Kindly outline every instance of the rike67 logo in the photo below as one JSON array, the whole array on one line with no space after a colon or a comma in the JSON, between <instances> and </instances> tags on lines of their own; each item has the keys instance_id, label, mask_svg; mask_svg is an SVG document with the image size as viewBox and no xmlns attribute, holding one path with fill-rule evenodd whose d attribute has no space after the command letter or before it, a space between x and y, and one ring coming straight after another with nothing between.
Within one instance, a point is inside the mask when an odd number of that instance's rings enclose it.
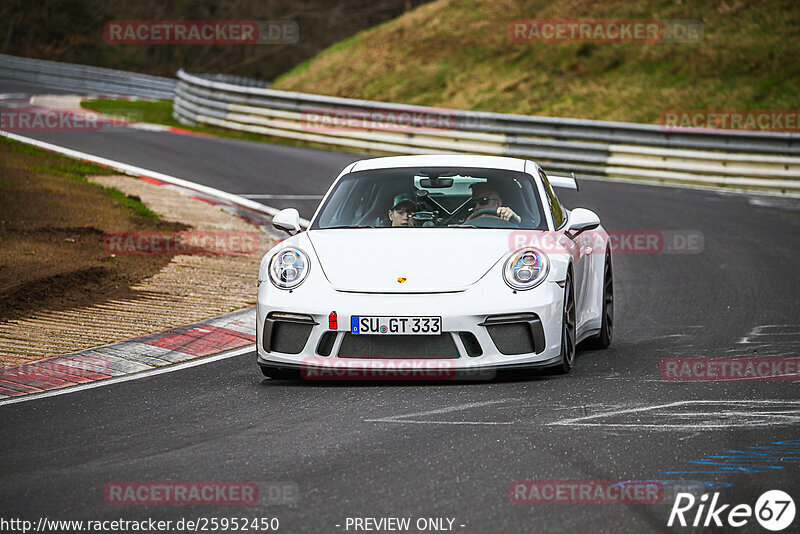
<instances>
[{"instance_id":1,"label":"rike67 logo","mask_svg":"<svg viewBox=\"0 0 800 534\"><path fill-rule=\"evenodd\" d=\"M703 494L698 500L692 493L678 493L672 507L668 521L667 526L690 526L694 527L725 526L737 528L747 525L754 517L763 528L772 531L782 531L792 524L796 514L795 504L791 496L781 490L771 490L762 494L757 500L754 507L747 504L739 504L735 505L719 503L720 492L715 492L709 501L709 494Z\"/></svg>"}]
</instances>

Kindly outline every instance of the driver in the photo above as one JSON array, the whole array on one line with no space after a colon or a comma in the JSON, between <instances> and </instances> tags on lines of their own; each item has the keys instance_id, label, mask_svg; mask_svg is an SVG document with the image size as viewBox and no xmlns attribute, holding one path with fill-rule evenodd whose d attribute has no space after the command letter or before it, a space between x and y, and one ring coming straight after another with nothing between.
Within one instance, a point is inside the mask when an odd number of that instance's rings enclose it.
<instances>
[{"instance_id":1,"label":"driver","mask_svg":"<svg viewBox=\"0 0 800 534\"><path fill-rule=\"evenodd\" d=\"M411 226L411 216L416 210L416 204L410 195L402 193L394 197L394 205L388 212L388 216L392 227L407 227Z\"/></svg>"},{"instance_id":2,"label":"driver","mask_svg":"<svg viewBox=\"0 0 800 534\"><path fill-rule=\"evenodd\" d=\"M521 224L521 217L516 214L510 207L503 206L503 200L495 189L486 182L479 182L471 185L472 193L472 199L475 203L474 212L490 209L496 212L498 217L504 220L508 221L512 220L518 224ZM477 216L480 217L485 216L489 214Z\"/></svg>"}]
</instances>

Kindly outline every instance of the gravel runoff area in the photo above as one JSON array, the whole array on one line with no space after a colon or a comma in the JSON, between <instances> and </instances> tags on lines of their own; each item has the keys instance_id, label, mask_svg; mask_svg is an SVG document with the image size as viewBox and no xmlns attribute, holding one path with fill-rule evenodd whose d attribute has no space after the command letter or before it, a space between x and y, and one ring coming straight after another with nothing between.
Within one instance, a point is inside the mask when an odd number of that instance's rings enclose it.
<instances>
[{"instance_id":1,"label":"gravel runoff area","mask_svg":"<svg viewBox=\"0 0 800 534\"><path fill-rule=\"evenodd\" d=\"M152 333L233 311L255 303L258 266L262 255L276 243L256 227L210 203L140 179L124 176L96 176L89 179L137 197L163 221L179 222L190 227L192 231L213 233L232 232L257 244L245 254L178 254L156 274L131 287L133 297L129 292L124 298L112 299L86 306L56 311L39 311L27 317L9 320L0 324L0 366L13 366Z\"/></svg>"}]
</instances>

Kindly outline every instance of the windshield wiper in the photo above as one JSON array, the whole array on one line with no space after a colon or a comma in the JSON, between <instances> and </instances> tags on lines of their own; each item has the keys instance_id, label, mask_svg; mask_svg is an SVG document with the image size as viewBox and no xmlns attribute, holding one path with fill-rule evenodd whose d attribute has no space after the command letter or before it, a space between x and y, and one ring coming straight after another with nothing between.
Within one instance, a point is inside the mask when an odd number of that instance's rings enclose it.
<instances>
[{"instance_id":1,"label":"windshield wiper","mask_svg":"<svg viewBox=\"0 0 800 534\"><path fill-rule=\"evenodd\" d=\"M477 228L476 226L469 224L450 224L446 227L451 228Z\"/></svg>"},{"instance_id":2,"label":"windshield wiper","mask_svg":"<svg viewBox=\"0 0 800 534\"><path fill-rule=\"evenodd\" d=\"M339 226L334 226L322 228L323 229L352 229L371 228L375 228L374 226L370 225L341 225Z\"/></svg>"}]
</instances>

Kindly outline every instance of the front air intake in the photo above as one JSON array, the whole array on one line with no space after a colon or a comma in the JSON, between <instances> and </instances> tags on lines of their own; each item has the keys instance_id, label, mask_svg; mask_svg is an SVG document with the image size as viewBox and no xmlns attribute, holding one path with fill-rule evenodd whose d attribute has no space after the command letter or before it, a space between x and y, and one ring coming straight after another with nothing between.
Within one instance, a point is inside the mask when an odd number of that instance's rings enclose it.
<instances>
[{"instance_id":1,"label":"front air intake","mask_svg":"<svg viewBox=\"0 0 800 534\"><path fill-rule=\"evenodd\" d=\"M480 325L486 327L491 338L500 353L506 355L514 355L534 353L538 354L544 350L545 346L544 332L541 321L537 315L532 313L498 315L490 316Z\"/></svg>"},{"instance_id":2,"label":"front air intake","mask_svg":"<svg viewBox=\"0 0 800 534\"><path fill-rule=\"evenodd\" d=\"M338 354L339 358L356 358L427 359L454 359L459 357L458 350L450 333L435 335L360 335L345 333Z\"/></svg>"},{"instance_id":3,"label":"front air intake","mask_svg":"<svg viewBox=\"0 0 800 534\"><path fill-rule=\"evenodd\" d=\"M265 320L263 332L263 348L268 352L276 352L288 354L299 354L304 349L313 328L317 324L312 317L307 315L278 312L271 312Z\"/></svg>"}]
</instances>

